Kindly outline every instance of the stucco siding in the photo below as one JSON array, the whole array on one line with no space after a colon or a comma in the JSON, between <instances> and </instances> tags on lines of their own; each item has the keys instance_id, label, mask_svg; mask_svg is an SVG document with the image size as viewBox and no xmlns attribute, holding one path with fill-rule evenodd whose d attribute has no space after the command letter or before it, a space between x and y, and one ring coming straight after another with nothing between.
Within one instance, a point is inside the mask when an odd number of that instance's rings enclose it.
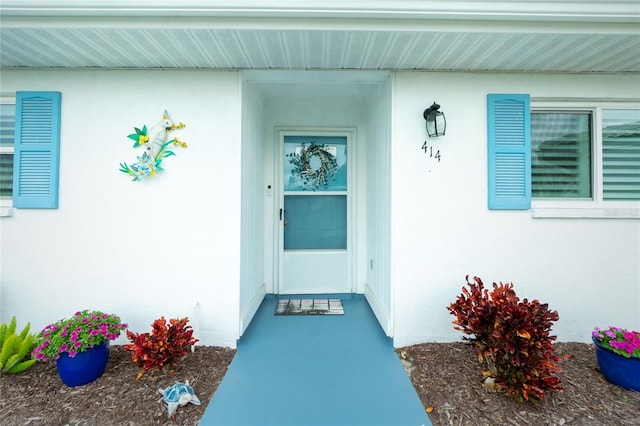
<instances>
[{"instance_id":1,"label":"stucco siding","mask_svg":"<svg viewBox=\"0 0 640 426\"><path fill-rule=\"evenodd\" d=\"M240 176L241 170L239 77L236 72L160 71L90 71L2 70L2 92L9 93L20 90L53 90L62 92L60 201L58 210L16 210L13 216L0 218L2 253L1 260L2 320L6 322L14 314L37 330L48 323L82 309L96 309L118 314L135 332L149 331L153 320L163 315L168 318L188 316L202 343L235 346L238 330L240 251ZM142 148L134 150L128 137L134 127L151 126L160 120L165 108L176 122L184 121L187 126L174 134L188 143L188 149L174 148L176 155L163 161L165 171L151 179L136 183L118 170L120 162L134 163Z\"/></svg>"},{"instance_id":2,"label":"stucco siding","mask_svg":"<svg viewBox=\"0 0 640 426\"><path fill-rule=\"evenodd\" d=\"M62 117L59 208L54 210L15 209L13 216L0 218L0 309L2 322L15 315L36 329L81 309L98 309L119 314L133 331L148 331L154 318L189 316L202 344L234 347L263 292L277 292L272 254L276 206L266 187L273 182L276 127L313 128L349 127L357 129L358 171L357 257L353 289L362 294L371 285L389 308L387 326L396 346L428 341L458 341L446 308L460 292L466 274L481 276L488 286L494 281L513 281L520 296L548 303L561 316L553 331L563 341L588 341L592 327L614 325L637 329L640 321L640 219L536 219L530 211L496 211L487 209L487 147L486 94L491 93L529 93L533 99L640 99L639 75L584 75L393 72L391 86L379 86L377 96L290 99L256 90L235 71L2 70L2 94L23 90L53 90L62 92ZM140 153L126 136L136 127L155 125L164 110L187 126L174 134L190 144L163 162L166 172L137 183L117 170L120 162L133 162ZM422 111L436 100L448 118L445 137L427 140ZM424 141L442 156L440 161L422 151ZM331 86L334 91L350 89L354 83ZM377 133L379 128L392 137L389 144ZM369 229L379 224L380 235L373 235ZM376 203L388 200L387 208Z\"/></svg>"},{"instance_id":3,"label":"stucco siding","mask_svg":"<svg viewBox=\"0 0 640 426\"><path fill-rule=\"evenodd\" d=\"M640 321L640 221L636 219L534 219L530 211L490 211L487 207L487 149L486 94L491 93L529 93L532 97L565 99L571 98L636 99L640 97L640 81L637 75L590 76L586 75L422 73L403 72L395 75L393 105L394 111L392 157L392 278L395 288L395 325L394 344L398 346L426 341L453 341L461 337L452 327L453 317L445 310L460 292L466 274L480 276L489 287L493 281L513 282L520 297L540 300L559 312L560 319L553 330L562 341L589 341L592 327L614 325L637 329ZM419 149L426 137L421 112L434 101L440 103L447 119L447 136L426 141L441 153L440 163L429 157Z\"/></svg>"}]
</instances>

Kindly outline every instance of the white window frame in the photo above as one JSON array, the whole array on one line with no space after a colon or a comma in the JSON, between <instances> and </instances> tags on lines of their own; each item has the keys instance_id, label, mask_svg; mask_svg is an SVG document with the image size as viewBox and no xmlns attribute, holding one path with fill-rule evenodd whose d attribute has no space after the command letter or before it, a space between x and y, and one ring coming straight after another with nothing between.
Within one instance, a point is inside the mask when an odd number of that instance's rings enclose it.
<instances>
[{"instance_id":1,"label":"white window frame","mask_svg":"<svg viewBox=\"0 0 640 426\"><path fill-rule=\"evenodd\" d=\"M0 196L0 217L5 217L12 216L14 212L13 205L13 197ZM0 104L7 104L15 106L16 100L15 95L0 95ZM0 146L0 153L5 154L14 153L14 146Z\"/></svg>"},{"instance_id":2,"label":"white window frame","mask_svg":"<svg viewBox=\"0 0 640 426\"><path fill-rule=\"evenodd\" d=\"M640 102L591 100L562 101L554 100L538 100L531 98L531 114L538 112L587 112L592 114L592 139L591 143L592 177L592 199L548 198L531 198L531 215L535 218L640 218L640 201L605 201L603 197L602 114L605 109L623 109L640 110Z\"/></svg>"}]
</instances>

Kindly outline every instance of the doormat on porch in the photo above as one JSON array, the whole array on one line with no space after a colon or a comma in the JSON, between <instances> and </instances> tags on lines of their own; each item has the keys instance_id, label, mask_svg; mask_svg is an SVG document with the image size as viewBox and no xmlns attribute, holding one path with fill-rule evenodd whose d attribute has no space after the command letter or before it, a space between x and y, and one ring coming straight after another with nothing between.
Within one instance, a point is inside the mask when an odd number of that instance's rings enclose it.
<instances>
[{"instance_id":1,"label":"doormat on porch","mask_svg":"<svg viewBox=\"0 0 640 426\"><path fill-rule=\"evenodd\" d=\"M341 299L279 299L274 315L344 315L344 310Z\"/></svg>"}]
</instances>

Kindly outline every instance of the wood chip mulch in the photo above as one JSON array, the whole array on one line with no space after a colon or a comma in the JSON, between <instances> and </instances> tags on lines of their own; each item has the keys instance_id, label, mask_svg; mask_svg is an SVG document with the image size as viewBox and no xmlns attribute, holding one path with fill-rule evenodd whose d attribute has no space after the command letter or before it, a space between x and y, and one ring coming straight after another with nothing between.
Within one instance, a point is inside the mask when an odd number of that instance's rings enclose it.
<instances>
[{"instance_id":1,"label":"wood chip mulch","mask_svg":"<svg viewBox=\"0 0 640 426\"><path fill-rule=\"evenodd\" d=\"M559 375L566 391L547 394L547 399L536 404L528 402L520 403L515 398L494 392L483 387L481 369L469 344L459 343L435 343L421 344L398 349L397 352L407 358L403 363L408 371L418 394L434 426L457 425L640 425L640 392L625 389L607 382L599 371L593 344L559 343L554 344L556 354L563 358L559 364L563 371Z\"/></svg>"},{"instance_id":2,"label":"wood chip mulch","mask_svg":"<svg viewBox=\"0 0 640 426\"><path fill-rule=\"evenodd\" d=\"M4 426L23 425L197 425L236 351L217 347L199 347L180 361L176 373L147 372L139 380L135 379L138 369L131 361L131 354L119 346L112 346L107 370L101 378L85 386L70 388L61 383L53 362L39 363L24 373L0 376L0 424ZM398 354L404 353L404 361L419 396L434 426L457 425L640 425L640 393L620 388L605 381L598 369L592 344L560 343L555 345L558 354L563 356L561 377L566 391L554 393L538 405L517 402L514 398L484 389L480 369L469 345L462 343L428 343L397 349ZM201 406L189 405L178 408L175 420L167 418L166 406L157 390L188 379L202 402Z\"/></svg>"},{"instance_id":3,"label":"wood chip mulch","mask_svg":"<svg viewBox=\"0 0 640 426\"><path fill-rule=\"evenodd\" d=\"M23 425L167 425L197 425L214 393L221 381L236 351L226 348L198 346L178 362L176 372L164 372L153 370L147 372L137 381L136 376L140 370L131 360L131 352L125 351L123 346L111 346L109 360L105 371L99 379L87 385L69 388L62 383L56 371L55 362L39 362L23 373L0 376L0 425L6 426ZM166 405L157 389L163 389L177 382L185 382L187 379L203 405L198 406L191 404L178 408L175 420L168 418Z\"/></svg>"}]
</instances>

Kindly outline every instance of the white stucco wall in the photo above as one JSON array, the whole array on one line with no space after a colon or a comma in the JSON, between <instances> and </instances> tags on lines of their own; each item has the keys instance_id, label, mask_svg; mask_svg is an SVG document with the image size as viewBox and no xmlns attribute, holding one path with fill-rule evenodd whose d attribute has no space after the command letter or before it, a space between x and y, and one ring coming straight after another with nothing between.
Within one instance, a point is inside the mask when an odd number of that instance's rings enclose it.
<instances>
[{"instance_id":1,"label":"white stucco wall","mask_svg":"<svg viewBox=\"0 0 640 426\"><path fill-rule=\"evenodd\" d=\"M238 333L240 226L240 175L241 171L239 78L236 72L160 71L21 71L2 70L2 93L24 90L50 90L62 92L60 199L57 210L16 210L13 217L0 218L2 254L1 261L1 320L6 321L17 313L19 322L30 321L34 330L81 309L96 309L120 315L133 331L147 332L153 320L163 315L168 318L188 316L201 343L234 347ZM166 171L149 180L137 183L118 170L120 162L133 163L141 153L127 137L135 127L151 126L160 120L165 108L176 122L183 121L187 127L173 133L190 145L187 149L174 148L176 155L162 162Z\"/></svg>"},{"instance_id":2,"label":"white stucco wall","mask_svg":"<svg viewBox=\"0 0 640 426\"><path fill-rule=\"evenodd\" d=\"M189 316L201 343L234 347L239 333L241 265L241 103L240 76L234 72L190 71L91 71L3 70L0 82L3 94L21 90L55 90L63 92L60 208L56 210L16 210L14 216L0 218L0 319L5 322L16 313L20 322L30 321L34 330L80 309L98 309L119 314L133 331L147 331L155 318ZM402 72L393 75L391 159L391 280L395 346L427 341L454 341L462 337L451 326L452 317L446 309L463 287L465 274L481 276L488 286L494 281L514 281L519 297L542 300L561 315L553 331L563 341L588 341L592 327L614 325L636 329L640 328L640 219L533 219L529 211L488 211L487 201L486 93L522 92L538 97L640 98L640 79L636 76L539 75ZM374 108L359 101L335 108L332 103L293 103L267 96L264 102L264 139L268 145L274 126L357 126L359 140L367 144L368 111ZM119 162L133 162L140 153L126 136L137 126L156 124L164 109L188 126L175 134L189 143L189 149L174 148L177 156L165 159L165 171L153 179L136 184L118 170ZM435 100L447 115L447 136L427 141L443 155L439 163L421 151L426 136L421 112ZM264 262L267 291L273 291L270 265ZM359 265L367 265L368 253L359 253ZM274 220L265 206L265 224ZM258 142L260 125L251 124ZM366 181L365 165L358 173ZM365 284L359 280L356 288L361 292ZM266 145L264 157L273 155ZM266 164L265 185L270 174ZM258 276L251 279L259 287Z\"/></svg>"},{"instance_id":3,"label":"white stucco wall","mask_svg":"<svg viewBox=\"0 0 640 426\"><path fill-rule=\"evenodd\" d=\"M640 98L640 80L638 76L530 75L436 73L397 73L394 82L392 164L392 277L395 287L395 346L427 341L451 341L460 339L461 333L453 331L452 318L446 308L460 292L466 275L477 275L490 287L493 281L513 282L520 298L537 299L558 311L560 318L552 330L563 341L589 341L592 327L613 325L636 329L640 328L640 219L534 219L529 211L488 211L487 206L487 152L486 97L487 93L529 93L534 97L575 98ZM422 153L421 148L426 136L422 111L436 100L441 105L447 119L447 135L427 142L440 150L442 157L440 163Z\"/></svg>"}]
</instances>

